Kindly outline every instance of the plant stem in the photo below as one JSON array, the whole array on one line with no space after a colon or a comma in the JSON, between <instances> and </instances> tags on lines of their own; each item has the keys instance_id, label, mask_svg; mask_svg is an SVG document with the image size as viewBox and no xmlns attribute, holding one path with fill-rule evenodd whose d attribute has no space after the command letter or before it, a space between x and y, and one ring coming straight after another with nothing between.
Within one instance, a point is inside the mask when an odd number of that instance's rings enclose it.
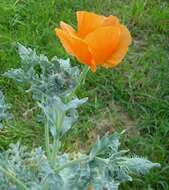
<instances>
[{"instance_id":1,"label":"plant stem","mask_svg":"<svg viewBox=\"0 0 169 190\"><path fill-rule=\"evenodd\" d=\"M89 156L85 156L87 157L76 159L77 160L73 160L67 163L62 166L59 167L55 169L55 172L58 172L64 169L65 168L69 167L75 164L85 161L89 159Z\"/></svg>"},{"instance_id":2,"label":"plant stem","mask_svg":"<svg viewBox=\"0 0 169 190\"><path fill-rule=\"evenodd\" d=\"M64 112L58 110L57 115L57 119L56 128L58 132L58 135L55 136L54 139L52 150L51 161L53 167L55 167L55 160L57 152L59 148L59 137L61 130L62 125L64 118L65 115Z\"/></svg>"},{"instance_id":3,"label":"plant stem","mask_svg":"<svg viewBox=\"0 0 169 190\"><path fill-rule=\"evenodd\" d=\"M50 145L49 136L49 132L48 121L46 121L45 128L45 141L47 156L49 160L50 158Z\"/></svg>"},{"instance_id":4,"label":"plant stem","mask_svg":"<svg viewBox=\"0 0 169 190\"><path fill-rule=\"evenodd\" d=\"M61 130L62 124L64 119L65 113L59 110L58 109L57 118L56 128L58 132L58 135L54 137L53 145L52 148L52 152L50 152L49 145L49 129L47 123L45 126L45 135L46 149L47 155L51 163L52 167L55 167L55 160L58 149L59 141L59 137ZM85 66L84 66L79 78L78 83L71 94L69 95L68 100L71 100L74 95L76 91L84 80L89 69L89 67Z\"/></svg>"},{"instance_id":5,"label":"plant stem","mask_svg":"<svg viewBox=\"0 0 169 190\"><path fill-rule=\"evenodd\" d=\"M10 178L24 190L30 190L24 183L15 177L15 175L11 174L14 172L9 172L11 171L7 170L0 166L0 171L4 173L4 174Z\"/></svg>"},{"instance_id":6,"label":"plant stem","mask_svg":"<svg viewBox=\"0 0 169 190\"><path fill-rule=\"evenodd\" d=\"M76 85L75 91L76 91L84 80L85 80L87 72L89 71L89 67L85 65L80 75L80 76L77 86Z\"/></svg>"},{"instance_id":7,"label":"plant stem","mask_svg":"<svg viewBox=\"0 0 169 190\"><path fill-rule=\"evenodd\" d=\"M89 67L85 65L86 66L84 66L79 78L78 82L76 86L72 92L69 97L70 97L70 99L73 97L76 91L80 86L83 81L85 80L87 72L89 71Z\"/></svg>"},{"instance_id":8,"label":"plant stem","mask_svg":"<svg viewBox=\"0 0 169 190\"><path fill-rule=\"evenodd\" d=\"M62 166L55 168L55 172L58 172L75 164L77 164L81 162L89 160L90 161L91 161L89 156L85 156L85 157L74 160L71 161L67 163ZM99 157L96 157L94 158L103 162L107 163L107 160Z\"/></svg>"},{"instance_id":9,"label":"plant stem","mask_svg":"<svg viewBox=\"0 0 169 190\"><path fill-rule=\"evenodd\" d=\"M51 163L53 168L55 167L55 160L58 149L58 141L55 137L53 144L52 151L51 159Z\"/></svg>"}]
</instances>

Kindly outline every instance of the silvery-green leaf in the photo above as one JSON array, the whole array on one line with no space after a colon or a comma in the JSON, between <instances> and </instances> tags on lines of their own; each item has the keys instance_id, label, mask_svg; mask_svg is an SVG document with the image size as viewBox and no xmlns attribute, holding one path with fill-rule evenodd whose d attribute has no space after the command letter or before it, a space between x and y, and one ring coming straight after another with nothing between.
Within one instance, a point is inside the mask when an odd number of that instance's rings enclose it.
<instances>
[{"instance_id":1,"label":"silvery-green leaf","mask_svg":"<svg viewBox=\"0 0 169 190\"><path fill-rule=\"evenodd\" d=\"M70 64L70 60L68 59L59 59L56 57L50 60L44 55L43 54L37 55L37 54L34 49L33 51L31 48L27 48L22 45L18 43L18 50L21 60L22 64L22 68L20 69L13 69L9 71L8 71L4 74L5 76L13 79L21 83L27 83L30 85L29 92L31 91L33 95L33 97L37 100L41 100L44 95L47 96L53 97L54 96L66 96L72 92L76 85L78 81L78 78L80 74L78 67L72 67Z\"/></svg>"},{"instance_id":2,"label":"silvery-green leaf","mask_svg":"<svg viewBox=\"0 0 169 190\"><path fill-rule=\"evenodd\" d=\"M44 188L40 185L36 184L34 184L31 188L30 190L46 190L41 188Z\"/></svg>"},{"instance_id":3,"label":"silvery-green leaf","mask_svg":"<svg viewBox=\"0 0 169 190\"><path fill-rule=\"evenodd\" d=\"M78 99L77 98L73 100L64 106L65 111L71 109L76 109L77 108L86 102L87 102L88 98Z\"/></svg>"},{"instance_id":4,"label":"silvery-green leaf","mask_svg":"<svg viewBox=\"0 0 169 190\"><path fill-rule=\"evenodd\" d=\"M48 175L44 181L43 181L42 185L41 190L54 190L59 189L57 190L62 189L63 185L63 183L62 179L59 175L55 175L51 174L53 175Z\"/></svg>"},{"instance_id":5,"label":"silvery-green leaf","mask_svg":"<svg viewBox=\"0 0 169 190\"><path fill-rule=\"evenodd\" d=\"M128 158L127 157L123 159L125 160L120 162L120 163L123 168L123 166L130 171L129 172L129 173L132 172L130 173L141 174L145 174L149 172L149 170L155 167L160 167L160 164L158 163L153 163L145 158L142 158L135 156L136 157Z\"/></svg>"},{"instance_id":6,"label":"silvery-green leaf","mask_svg":"<svg viewBox=\"0 0 169 190\"><path fill-rule=\"evenodd\" d=\"M3 126L2 122L4 121L11 120L13 116L11 115L13 114L9 113L10 105L6 103L5 98L2 92L0 90L0 128L4 127Z\"/></svg>"},{"instance_id":7,"label":"silvery-green leaf","mask_svg":"<svg viewBox=\"0 0 169 190\"><path fill-rule=\"evenodd\" d=\"M107 179L104 179L106 178L99 176L101 177L96 177L94 181L93 179L92 187L93 185L93 190L104 190L102 189L111 190L118 190L119 184L117 181L113 181L113 178L110 183L109 181L108 183Z\"/></svg>"},{"instance_id":8,"label":"silvery-green leaf","mask_svg":"<svg viewBox=\"0 0 169 190\"><path fill-rule=\"evenodd\" d=\"M55 97L57 96L53 97L53 103L55 103L55 106L60 110L65 112L71 109L75 109L82 105L83 104L88 100L88 98L78 99L79 98L74 99L66 104L64 103L63 102L60 97Z\"/></svg>"},{"instance_id":9,"label":"silvery-green leaf","mask_svg":"<svg viewBox=\"0 0 169 190\"><path fill-rule=\"evenodd\" d=\"M55 137L57 133L56 125L58 117L58 112L60 111L58 111L56 106L54 106L56 105L51 103L53 102L48 102L45 104L38 103L39 106L43 111L47 121L48 126L53 137Z\"/></svg>"},{"instance_id":10,"label":"silvery-green leaf","mask_svg":"<svg viewBox=\"0 0 169 190\"><path fill-rule=\"evenodd\" d=\"M32 48L27 48L22 45L23 44L18 43L18 52L21 59L23 65L24 65L23 69L24 67L25 71L27 71L32 67L38 64L39 62L39 58L36 53L35 50L30 49Z\"/></svg>"},{"instance_id":11,"label":"silvery-green leaf","mask_svg":"<svg viewBox=\"0 0 169 190\"><path fill-rule=\"evenodd\" d=\"M21 69L11 69L9 70L3 74L3 76L13 79L20 83L27 82L27 79L25 78L25 74L23 70Z\"/></svg>"},{"instance_id":12,"label":"silvery-green leaf","mask_svg":"<svg viewBox=\"0 0 169 190\"><path fill-rule=\"evenodd\" d=\"M61 130L61 134L64 135L72 126L77 120L78 119L78 115L76 110L72 109L70 112L70 116L65 116L63 122Z\"/></svg>"},{"instance_id":13,"label":"silvery-green leaf","mask_svg":"<svg viewBox=\"0 0 169 190\"><path fill-rule=\"evenodd\" d=\"M101 156L105 157L108 154L116 153L118 150L118 148L120 144L119 139L120 137L118 133L114 133L113 135L108 136L108 134L107 134L100 139L101 138L98 138L96 143L92 148L90 152L90 156L91 160L96 156Z\"/></svg>"},{"instance_id":14,"label":"silvery-green leaf","mask_svg":"<svg viewBox=\"0 0 169 190\"><path fill-rule=\"evenodd\" d=\"M77 113L76 108L77 108L87 101L87 98L79 99L75 99L67 103L67 104L63 102L61 98L59 97L53 96L55 97L47 98L47 100L43 103L38 103L38 104L43 111L47 120L50 131L53 137L57 134L61 132L61 135L64 135L71 127L77 119ZM60 125L60 126L58 126L58 121ZM62 120L60 124L60 119ZM59 128L57 127L61 127Z\"/></svg>"},{"instance_id":15,"label":"silvery-green leaf","mask_svg":"<svg viewBox=\"0 0 169 190\"><path fill-rule=\"evenodd\" d=\"M63 190L87 190L88 184L89 186L90 178L90 169L88 165L89 164L76 164L78 165L74 165L68 168L66 168L60 172L60 174L63 180Z\"/></svg>"},{"instance_id":16,"label":"silvery-green leaf","mask_svg":"<svg viewBox=\"0 0 169 190\"><path fill-rule=\"evenodd\" d=\"M69 155L66 153L62 154L57 157L58 168L60 166L62 166L70 161Z\"/></svg>"}]
</instances>

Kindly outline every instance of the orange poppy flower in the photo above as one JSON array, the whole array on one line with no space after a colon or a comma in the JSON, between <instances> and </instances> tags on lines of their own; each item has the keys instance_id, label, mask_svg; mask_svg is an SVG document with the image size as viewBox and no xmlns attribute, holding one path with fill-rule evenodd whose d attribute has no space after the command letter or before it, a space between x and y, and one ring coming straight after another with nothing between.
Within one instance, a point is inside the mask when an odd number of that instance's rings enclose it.
<instances>
[{"instance_id":1,"label":"orange poppy flower","mask_svg":"<svg viewBox=\"0 0 169 190\"><path fill-rule=\"evenodd\" d=\"M131 36L129 31L124 25L120 24L118 18L114 16L109 16L107 17L93 13L84 11L79 11L75 14L77 14L77 32L69 25L63 22L60 22L60 28L55 29L56 34L59 38L63 46L68 53L76 57L81 63L86 64L95 72L97 66L100 66L108 68L113 67L119 64L124 57L127 52L128 47L131 43Z\"/></svg>"}]
</instances>

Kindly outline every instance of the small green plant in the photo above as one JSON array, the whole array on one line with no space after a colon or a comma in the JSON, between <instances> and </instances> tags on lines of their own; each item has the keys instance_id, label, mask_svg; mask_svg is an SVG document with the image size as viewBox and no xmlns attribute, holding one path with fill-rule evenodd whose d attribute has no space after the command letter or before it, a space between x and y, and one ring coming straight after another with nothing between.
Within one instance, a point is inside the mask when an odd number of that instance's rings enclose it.
<instances>
[{"instance_id":1,"label":"small green plant","mask_svg":"<svg viewBox=\"0 0 169 190\"><path fill-rule=\"evenodd\" d=\"M10 105L5 102L5 98L2 92L0 90L0 129L4 128L3 127L3 123L5 120L9 120L12 119L12 115L11 112L10 114L8 110L10 109Z\"/></svg>"},{"instance_id":2,"label":"small green plant","mask_svg":"<svg viewBox=\"0 0 169 190\"><path fill-rule=\"evenodd\" d=\"M22 68L18 69L12 69L6 72L4 76L14 79L20 83L26 83L30 88L26 91L32 93L32 96L41 110L41 121L44 126L45 143L46 149L44 150L40 147L28 152L27 148L19 143L10 145L9 149L0 153L0 189L11 190L87 190L91 189L96 190L118 190L120 184L126 181L132 181L132 174L146 174L152 168L161 166L157 163L153 163L145 158L127 155L128 150L119 150L121 133L105 134L102 138L98 138L97 142L94 144L89 152L85 154L78 153L65 153L61 151L62 138L71 128L78 118L78 113L77 108L86 102L87 98L78 99L76 95L76 90L85 78L88 69L85 66L81 74L77 67L71 67L69 60L65 60L54 57L51 61L44 55L37 55L35 51L19 44L19 53L22 63ZM7 110L8 106L5 102L1 92L0 107L0 121L2 122L11 118Z\"/></svg>"}]
</instances>

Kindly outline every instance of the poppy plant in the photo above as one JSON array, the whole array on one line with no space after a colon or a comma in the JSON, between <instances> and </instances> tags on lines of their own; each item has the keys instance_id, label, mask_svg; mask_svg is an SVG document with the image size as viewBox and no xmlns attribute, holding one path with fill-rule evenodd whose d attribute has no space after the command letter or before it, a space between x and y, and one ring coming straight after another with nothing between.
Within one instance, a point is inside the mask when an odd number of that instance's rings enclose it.
<instances>
[{"instance_id":1,"label":"poppy plant","mask_svg":"<svg viewBox=\"0 0 169 190\"><path fill-rule=\"evenodd\" d=\"M114 67L119 64L126 54L129 46L131 43L131 36L129 31L125 26L120 23L117 17L113 16L109 16L107 17L93 13L84 11L79 11L75 14L77 14L77 32L69 25L63 22L60 22L60 28L55 29L56 34L59 38L63 46L68 53L76 57L81 63L86 64L90 67L93 72L97 71L96 70L97 66L101 66L107 68Z\"/></svg>"}]
</instances>

